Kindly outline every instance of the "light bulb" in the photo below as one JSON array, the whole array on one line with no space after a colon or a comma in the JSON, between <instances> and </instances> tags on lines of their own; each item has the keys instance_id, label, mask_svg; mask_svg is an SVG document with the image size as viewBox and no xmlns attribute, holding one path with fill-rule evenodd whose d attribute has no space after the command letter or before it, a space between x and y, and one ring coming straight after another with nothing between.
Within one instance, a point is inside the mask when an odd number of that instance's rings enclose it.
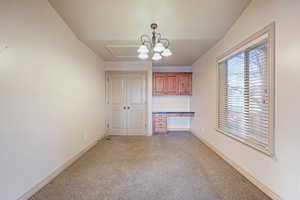
<instances>
[{"instance_id":1,"label":"light bulb","mask_svg":"<svg viewBox=\"0 0 300 200\"><path fill-rule=\"evenodd\" d=\"M149 51L146 45L141 45L137 51L139 53L145 53L145 54L149 52Z\"/></svg>"},{"instance_id":2,"label":"light bulb","mask_svg":"<svg viewBox=\"0 0 300 200\"><path fill-rule=\"evenodd\" d=\"M166 49L165 48L162 43L158 42L160 43L156 43L153 49L155 52L162 52Z\"/></svg>"},{"instance_id":3,"label":"light bulb","mask_svg":"<svg viewBox=\"0 0 300 200\"><path fill-rule=\"evenodd\" d=\"M161 59L163 57L158 53L154 53L153 57L151 58L156 61L157 61Z\"/></svg>"},{"instance_id":4,"label":"light bulb","mask_svg":"<svg viewBox=\"0 0 300 200\"><path fill-rule=\"evenodd\" d=\"M169 48L168 48L164 50L162 54L162 56L167 57L172 55L172 53Z\"/></svg>"},{"instance_id":5,"label":"light bulb","mask_svg":"<svg viewBox=\"0 0 300 200\"><path fill-rule=\"evenodd\" d=\"M140 53L138 56L139 58L144 60L148 58L149 57L147 53Z\"/></svg>"}]
</instances>

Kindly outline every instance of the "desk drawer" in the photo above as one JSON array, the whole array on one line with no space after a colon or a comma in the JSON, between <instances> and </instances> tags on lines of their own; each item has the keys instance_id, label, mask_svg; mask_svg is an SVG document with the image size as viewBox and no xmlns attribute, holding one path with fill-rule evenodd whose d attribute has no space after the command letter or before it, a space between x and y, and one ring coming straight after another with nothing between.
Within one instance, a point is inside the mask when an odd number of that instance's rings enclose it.
<instances>
[{"instance_id":1,"label":"desk drawer","mask_svg":"<svg viewBox=\"0 0 300 200\"><path fill-rule=\"evenodd\" d=\"M163 120L167 118L167 115L165 114L153 114L153 118L156 120Z\"/></svg>"},{"instance_id":2,"label":"desk drawer","mask_svg":"<svg viewBox=\"0 0 300 200\"><path fill-rule=\"evenodd\" d=\"M155 128L153 131L153 133L167 133L168 132L167 129L163 128Z\"/></svg>"},{"instance_id":3,"label":"desk drawer","mask_svg":"<svg viewBox=\"0 0 300 200\"><path fill-rule=\"evenodd\" d=\"M167 128L167 123L165 122L155 122L154 125L156 127L163 128Z\"/></svg>"},{"instance_id":4,"label":"desk drawer","mask_svg":"<svg viewBox=\"0 0 300 200\"><path fill-rule=\"evenodd\" d=\"M165 114L153 114L153 132L156 133L166 133L167 131L167 115Z\"/></svg>"}]
</instances>

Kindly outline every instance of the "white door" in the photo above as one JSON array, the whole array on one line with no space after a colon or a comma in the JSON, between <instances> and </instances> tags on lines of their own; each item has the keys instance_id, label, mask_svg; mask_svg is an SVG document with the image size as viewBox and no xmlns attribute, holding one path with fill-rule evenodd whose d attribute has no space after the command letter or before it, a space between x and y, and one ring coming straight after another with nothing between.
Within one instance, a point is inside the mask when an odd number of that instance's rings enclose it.
<instances>
[{"instance_id":1,"label":"white door","mask_svg":"<svg viewBox=\"0 0 300 200\"><path fill-rule=\"evenodd\" d=\"M126 118L125 101L125 76L122 74L118 74L112 73L114 74L110 74L109 81L109 104L110 108L108 126L109 134L118 135L125 135L127 134L126 127Z\"/></svg>"},{"instance_id":2,"label":"white door","mask_svg":"<svg viewBox=\"0 0 300 200\"><path fill-rule=\"evenodd\" d=\"M142 74L128 74L128 76L126 82L126 87L127 121L127 128L128 134L133 135L142 135L146 134L146 84L145 75L144 73Z\"/></svg>"},{"instance_id":3,"label":"white door","mask_svg":"<svg viewBox=\"0 0 300 200\"><path fill-rule=\"evenodd\" d=\"M133 72L134 73L111 72L109 75L109 93L108 91L109 98L110 114L108 122L108 134L113 135L146 135L146 111L147 107L146 100L146 78L145 73L141 73Z\"/></svg>"}]
</instances>

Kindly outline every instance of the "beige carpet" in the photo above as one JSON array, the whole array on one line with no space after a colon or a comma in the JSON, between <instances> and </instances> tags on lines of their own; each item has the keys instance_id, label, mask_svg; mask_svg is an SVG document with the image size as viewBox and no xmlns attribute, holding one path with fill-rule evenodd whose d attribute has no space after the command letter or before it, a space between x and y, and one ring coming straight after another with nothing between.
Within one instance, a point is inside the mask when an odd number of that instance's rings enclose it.
<instances>
[{"instance_id":1,"label":"beige carpet","mask_svg":"<svg viewBox=\"0 0 300 200\"><path fill-rule=\"evenodd\" d=\"M195 137L188 133L172 133L168 135L157 135L152 137L142 136L118 136L110 137L110 140L104 139L54 180L30 199L33 200L269 200L269 198L257 188L248 181Z\"/></svg>"}]
</instances>

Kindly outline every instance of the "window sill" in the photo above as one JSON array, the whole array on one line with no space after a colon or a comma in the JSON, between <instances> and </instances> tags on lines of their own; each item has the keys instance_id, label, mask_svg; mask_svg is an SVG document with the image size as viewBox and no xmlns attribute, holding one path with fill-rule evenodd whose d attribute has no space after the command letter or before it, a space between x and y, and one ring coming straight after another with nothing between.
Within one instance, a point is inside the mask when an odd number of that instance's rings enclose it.
<instances>
[{"instance_id":1,"label":"window sill","mask_svg":"<svg viewBox=\"0 0 300 200\"><path fill-rule=\"evenodd\" d=\"M226 132L217 128L215 130L220 133L222 133L222 134L227 136L235 140L252 148L253 149L258 151L270 157L273 157L274 156L274 152L272 148L268 147L270 148L263 148L254 143L250 140L245 139L235 136L232 134Z\"/></svg>"}]
</instances>

